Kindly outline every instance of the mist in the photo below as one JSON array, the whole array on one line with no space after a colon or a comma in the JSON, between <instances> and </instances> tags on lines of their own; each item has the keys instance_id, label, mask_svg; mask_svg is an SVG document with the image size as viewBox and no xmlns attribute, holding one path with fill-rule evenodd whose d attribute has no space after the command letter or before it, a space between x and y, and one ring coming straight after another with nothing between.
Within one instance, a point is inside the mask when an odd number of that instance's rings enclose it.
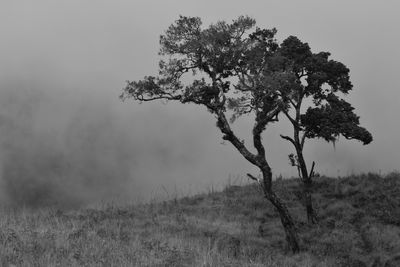
<instances>
[{"instance_id":1,"label":"mist","mask_svg":"<svg viewBox=\"0 0 400 267\"><path fill-rule=\"evenodd\" d=\"M280 42L289 35L295 35L309 44L313 52L328 51L332 53L332 58L348 65L354 89L348 99L354 106L363 126L370 130L374 137L373 144L366 146L342 138L335 147L320 140L306 143L305 154L309 161L316 160L316 171L322 174L333 176L372 171L386 173L398 168L400 127L396 123L396 117L399 112L399 83L396 66L399 60L398 5L397 1L377 2L354 1L328 4L315 1L291 5L269 1L255 1L250 4L240 1L170 1L69 1L57 2L44 0L40 1L3 1L0 10L0 31L2 35L0 47L0 199L3 205L39 207L45 205L53 205L64 208L79 207L93 203L112 201L145 201L175 194L184 195L225 186L229 177L243 177L246 172L257 174L256 169L244 160L231 145L222 141L213 117L200 107L158 102L140 105L129 100L122 102L118 97L127 80L137 80L146 75L157 75L159 36L180 15L201 17L205 25L218 20L230 21L241 15L253 16L261 28L277 27ZM275 176L295 177L297 171L289 165L287 156L293 150L278 134L291 134L290 127L283 122L267 128L264 138L268 158ZM242 117L233 127L244 140L250 136L251 118Z\"/></svg>"},{"instance_id":2,"label":"mist","mask_svg":"<svg viewBox=\"0 0 400 267\"><path fill-rule=\"evenodd\" d=\"M152 105L139 105L128 101L124 103L119 100L119 90L100 90L94 95L91 90L86 91L81 83L85 84L85 80L79 80L75 86L44 77L39 81L34 77L20 81L16 79L3 80L1 84L0 97L0 197L2 206L38 208L48 206L66 209L101 203L132 203L192 194L212 187L217 188L224 185L215 177L224 177L220 181L226 182L230 173L224 175L224 171L229 170L232 158L229 154L223 159L215 159L212 150L219 151L232 148L222 145L212 117L205 110L192 106L166 105L159 103ZM194 118L189 115L196 112L202 114Z\"/></svg>"},{"instance_id":3,"label":"mist","mask_svg":"<svg viewBox=\"0 0 400 267\"><path fill-rule=\"evenodd\" d=\"M58 109L54 109L54 100L48 92L35 89L27 90L11 86L0 92L1 170L1 190L2 200L6 205L34 207L49 205L61 207L72 207L98 201L124 197L129 180L131 167L134 161L133 149L127 141L127 136L117 128L112 113L105 106L87 104L83 105L75 103L76 107L67 114L63 113L63 109L71 108L71 100L63 103L66 99L57 100Z\"/></svg>"}]
</instances>

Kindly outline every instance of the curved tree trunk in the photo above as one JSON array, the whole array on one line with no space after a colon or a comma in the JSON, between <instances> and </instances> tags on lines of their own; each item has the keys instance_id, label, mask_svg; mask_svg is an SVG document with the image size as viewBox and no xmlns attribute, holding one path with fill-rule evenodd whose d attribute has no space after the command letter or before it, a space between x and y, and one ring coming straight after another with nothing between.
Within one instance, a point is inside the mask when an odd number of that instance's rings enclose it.
<instances>
[{"instance_id":1,"label":"curved tree trunk","mask_svg":"<svg viewBox=\"0 0 400 267\"><path fill-rule=\"evenodd\" d=\"M282 225L284 228L287 243L292 252L296 253L300 251L299 241L295 225L293 220L286 206L278 196L273 192L272 187L272 173L270 167L261 168L263 175L263 186L265 198L269 200L278 212L281 220Z\"/></svg>"},{"instance_id":2,"label":"curved tree trunk","mask_svg":"<svg viewBox=\"0 0 400 267\"><path fill-rule=\"evenodd\" d=\"M294 254L300 251L298 238L293 220L286 206L272 190L272 173L265 156L265 150L261 141L261 134L267 122L260 120L258 120L253 130L253 138L254 146L257 150L257 155L252 154L245 146L243 142L237 138L231 129L224 113L221 110L218 114L217 126L221 131L224 134L223 139L231 142L242 155L245 158L251 163L259 168L263 176L263 180L261 181L251 175L248 175L250 178L257 181L263 190L264 196L266 198L274 205L278 212L285 232L288 245Z\"/></svg>"},{"instance_id":3,"label":"curved tree trunk","mask_svg":"<svg viewBox=\"0 0 400 267\"><path fill-rule=\"evenodd\" d=\"M296 229L292 218L286 206L278 197L275 193L271 192L265 197L274 205L274 206L277 210L280 216L281 222L284 228L287 243L293 253L295 253L299 252L300 248Z\"/></svg>"}]
</instances>

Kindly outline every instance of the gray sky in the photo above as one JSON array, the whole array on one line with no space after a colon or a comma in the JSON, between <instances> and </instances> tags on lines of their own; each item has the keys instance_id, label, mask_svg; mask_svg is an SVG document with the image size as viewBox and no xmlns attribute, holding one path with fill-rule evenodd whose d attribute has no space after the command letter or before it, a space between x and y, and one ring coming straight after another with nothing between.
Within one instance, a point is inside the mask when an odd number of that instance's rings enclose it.
<instances>
[{"instance_id":1,"label":"gray sky","mask_svg":"<svg viewBox=\"0 0 400 267\"><path fill-rule=\"evenodd\" d=\"M330 51L333 58L349 66L354 89L348 98L360 116L362 125L371 131L375 141L367 147L358 142L341 139L335 148L321 141L310 141L306 146L307 159L317 161L317 171L324 174L339 175L371 171L384 173L399 169L400 143L397 138L400 134L399 120L400 84L398 77L398 64L400 60L399 1L382 1L265 1L192 1L184 0L156 1L112 0L25 1L5 0L0 2L0 80L1 114L17 121L21 118L15 115L16 106L24 105L37 95L41 99L32 102L34 115L31 119L35 135L49 135L55 144L65 144L65 137L72 122L79 116L82 125L94 124L95 131L106 131L100 138L108 139L116 160L124 157L126 171L117 175L129 173L129 183L124 180L137 198L146 198L159 190L162 184L170 189L176 186L179 192L192 192L196 190L225 184L229 175L234 176L255 170L228 144L223 145L213 118L205 109L190 106L150 104L139 105L131 101L120 102L118 96L126 80L140 79L145 75L157 75L159 36L180 15L201 17L205 25L220 20L232 20L241 15L248 15L255 18L259 27L278 29L278 38L280 42L289 35L295 35L309 44L314 52ZM275 175L292 176L297 172L288 165L287 155L292 148L278 137L280 132L291 134L286 127L275 126L268 129L264 138L268 155ZM244 138L249 134L245 117L234 126ZM124 154L116 150L123 138L125 146ZM7 101L13 97L17 99L14 106ZM16 138L5 138L5 143ZM102 118L108 122L101 125ZM100 153L108 154L107 149Z\"/></svg>"}]
</instances>

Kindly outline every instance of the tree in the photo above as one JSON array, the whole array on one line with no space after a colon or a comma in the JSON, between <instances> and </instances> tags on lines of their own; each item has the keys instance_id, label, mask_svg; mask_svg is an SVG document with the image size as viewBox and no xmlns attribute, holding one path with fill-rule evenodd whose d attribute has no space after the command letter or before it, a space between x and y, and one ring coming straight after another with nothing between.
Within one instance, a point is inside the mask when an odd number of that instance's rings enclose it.
<instances>
[{"instance_id":1,"label":"tree","mask_svg":"<svg viewBox=\"0 0 400 267\"><path fill-rule=\"evenodd\" d=\"M326 52L312 53L308 44L301 42L297 37L291 36L284 40L277 52L277 56L281 58L281 69L292 74L292 85L289 90L282 92L282 96L290 108L281 110L293 126L293 136L280 135L283 139L287 140L294 146L296 154L289 154L290 165L297 167L299 175L303 183L303 195L308 221L315 224L317 220L312 203L311 190L314 173L315 162L313 162L309 173L303 153L304 146L306 139L319 138L335 143L341 135L347 139L353 139L361 141L365 145L372 141L372 135L364 128L359 126L359 118L354 112L354 108L347 102L340 98L340 94L347 95L352 89L352 85L349 79L349 69L342 63L329 59L330 53ZM304 106L309 107L304 111Z\"/></svg>"},{"instance_id":2,"label":"tree","mask_svg":"<svg viewBox=\"0 0 400 267\"><path fill-rule=\"evenodd\" d=\"M159 73L158 77L146 76L143 80L135 81L128 81L121 96L122 100L129 97L141 102L151 101L161 99L203 105L216 119L216 125L223 135L223 139L230 142L241 154L248 161L260 169L262 176L262 180L249 175L253 179L257 180L263 191L263 196L271 202L278 212L285 231L287 243L293 252L299 252L299 244L294 222L286 206L273 190L272 183L272 171L266 157L266 151L262 141L262 134L268 125L278 120L278 114L283 110L287 110L287 104L281 95L281 91L290 90L286 87L291 85L288 80L292 74L279 70L280 62L275 56L279 46L274 38L277 30L257 29L253 33L248 32L255 27L255 20L248 17L240 17L229 24L222 21L203 29L200 17L181 17L173 23L160 38L160 55L165 57L159 64ZM252 129L252 139L255 152L251 151L247 145L235 133L231 127L231 123L242 114L254 114L254 125ZM192 73L189 79L186 75ZM231 121L226 117L231 115Z\"/></svg>"}]
</instances>

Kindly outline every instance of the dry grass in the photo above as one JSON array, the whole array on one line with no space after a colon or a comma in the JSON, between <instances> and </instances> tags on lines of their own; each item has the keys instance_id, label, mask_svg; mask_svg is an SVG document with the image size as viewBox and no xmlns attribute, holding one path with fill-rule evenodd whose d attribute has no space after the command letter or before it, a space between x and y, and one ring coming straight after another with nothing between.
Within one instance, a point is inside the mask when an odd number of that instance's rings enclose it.
<instances>
[{"instance_id":1,"label":"dry grass","mask_svg":"<svg viewBox=\"0 0 400 267\"><path fill-rule=\"evenodd\" d=\"M262 199L256 186L229 186L222 192L204 194L170 201L125 207L108 206L99 208L74 211L64 211L48 209L38 210L14 210L2 211L0 221L0 266L223 266L400 266L400 175L392 174L384 178L371 174L338 179L318 178L314 187L314 194L320 220L319 226L310 226L305 223L304 212L298 200L299 192L297 180L281 180L276 182L275 186L288 205L296 220L302 242L303 251L296 255L289 253L285 247L283 232L276 212L266 200Z\"/></svg>"}]
</instances>

